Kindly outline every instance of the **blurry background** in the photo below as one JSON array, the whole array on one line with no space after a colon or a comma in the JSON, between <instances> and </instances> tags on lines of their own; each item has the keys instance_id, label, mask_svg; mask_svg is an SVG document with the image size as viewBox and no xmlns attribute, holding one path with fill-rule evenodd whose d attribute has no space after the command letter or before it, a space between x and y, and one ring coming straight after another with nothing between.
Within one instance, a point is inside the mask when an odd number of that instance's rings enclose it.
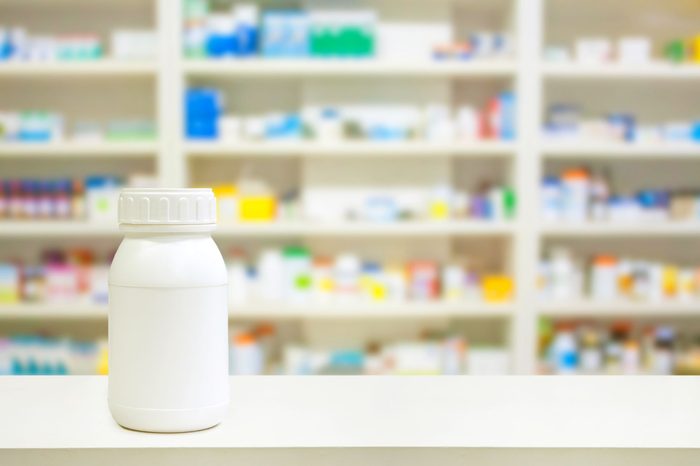
<instances>
[{"instance_id":1,"label":"blurry background","mask_svg":"<svg viewBox=\"0 0 700 466\"><path fill-rule=\"evenodd\" d=\"M107 0L0 0L0 374L86 374L107 372L107 271L121 236L116 227L116 199L121 186L212 186L218 199L219 225L215 238L229 265L232 374L501 374L566 373L683 374L700 372L700 39L700 5L694 0L335 0L331 1Z\"/></svg>"}]
</instances>

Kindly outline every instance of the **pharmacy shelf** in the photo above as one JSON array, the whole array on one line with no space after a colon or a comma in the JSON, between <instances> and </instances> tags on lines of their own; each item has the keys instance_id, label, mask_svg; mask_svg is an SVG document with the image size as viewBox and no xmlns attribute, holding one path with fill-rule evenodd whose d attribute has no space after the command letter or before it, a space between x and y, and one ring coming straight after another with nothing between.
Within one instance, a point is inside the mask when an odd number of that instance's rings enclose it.
<instances>
[{"instance_id":1,"label":"pharmacy shelf","mask_svg":"<svg viewBox=\"0 0 700 466\"><path fill-rule=\"evenodd\" d=\"M114 236L121 235L115 223L105 223L77 221L59 221L47 220L45 221L4 221L0 222L0 238L34 238L57 237L91 237Z\"/></svg>"},{"instance_id":2,"label":"pharmacy shelf","mask_svg":"<svg viewBox=\"0 0 700 466\"><path fill-rule=\"evenodd\" d=\"M91 303L21 303L19 304L0 304L0 320L44 319L68 320L75 319L101 319L106 317L107 313L107 306Z\"/></svg>"},{"instance_id":3,"label":"pharmacy shelf","mask_svg":"<svg viewBox=\"0 0 700 466\"><path fill-rule=\"evenodd\" d=\"M475 77L512 77L515 73L515 62L506 60L444 61L385 61L373 59L231 59L221 60L202 60L186 61L183 65L185 74L191 77L206 77L219 76L269 78L282 79L298 77L411 77L458 77L462 78Z\"/></svg>"},{"instance_id":4,"label":"pharmacy shelf","mask_svg":"<svg viewBox=\"0 0 700 466\"><path fill-rule=\"evenodd\" d=\"M442 301L440 302L356 303L311 304L297 305L270 303L233 304L229 314L233 320L276 319L282 320L303 319L408 319L438 319L451 318L456 319L511 318L516 311L516 306L511 303L488 303L476 301ZM700 302L661 301L657 302L613 301L547 301L539 304L539 315L552 318L563 317L579 318L596 317L606 318L637 317L669 318L680 317L700 317ZM107 315L107 306L87 303L42 303L38 304L0 304L0 320L11 321L40 319L55 320L90 319L104 319Z\"/></svg>"},{"instance_id":5,"label":"pharmacy shelf","mask_svg":"<svg viewBox=\"0 0 700 466\"><path fill-rule=\"evenodd\" d=\"M220 225L214 233L216 238L249 237L323 236L390 236L394 237L471 236L505 236L513 234L515 230L515 224L511 222L469 221L426 221L419 222L370 223L366 222L349 222L327 223L301 222L241 223ZM0 221L0 238L87 237L123 236L115 224L97 222L65 221Z\"/></svg>"},{"instance_id":6,"label":"pharmacy shelf","mask_svg":"<svg viewBox=\"0 0 700 466\"><path fill-rule=\"evenodd\" d=\"M695 237L700 238L700 222L694 221L676 222L652 223L635 222L623 223L602 222L598 223L589 222L581 223L561 223L545 225L541 229L542 237L571 238L624 237L653 237L662 238L685 237Z\"/></svg>"},{"instance_id":7,"label":"pharmacy shelf","mask_svg":"<svg viewBox=\"0 0 700 466\"><path fill-rule=\"evenodd\" d=\"M422 302L372 303L363 302L349 303L315 304L259 303L233 304L229 314L232 320L271 319L353 319L392 318L400 319L409 318L426 319L449 318L506 318L513 315L515 308L512 303L489 303L477 301L428 301ZM0 304L0 320L46 319L57 320L105 318L107 314L107 305L83 303L41 303L37 304Z\"/></svg>"},{"instance_id":8,"label":"pharmacy shelf","mask_svg":"<svg viewBox=\"0 0 700 466\"><path fill-rule=\"evenodd\" d=\"M159 59L151 63L126 63L107 60L81 63L0 63L0 80L42 79L41 85L59 86L76 81L122 79L127 82L152 79L161 143L153 150L132 146L34 146L30 147L0 146L0 161L27 156L39 165L51 156L63 158L127 156L118 170L128 172L140 169L138 157L158 153L155 173L163 183L174 187L216 176L217 160L239 160L253 157L286 159L299 156L303 165L311 158L336 158L365 157L369 171L376 158L392 158L397 164L412 158L428 163L431 157L483 160L492 158L507 162L486 172L504 172L520 195L519 220L513 224L462 222L379 224L331 224L293 223L221 225L216 238L243 238L270 242L268 237L307 237L310 249L326 240L317 236L337 236L341 245L340 235L428 237L440 235L435 247L441 250L454 235L511 235L513 245L503 252L504 263L511 264L519 292L515 303L498 307L476 303L434 303L330 308L251 305L233 309L234 318L253 319L317 316L383 316L495 315L512 316L510 348L516 373L535 373L536 315L547 312L562 316L609 315L649 316L700 315L700 304L690 303L538 303L534 277L539 259L549 238L669 238L664 247L682 250L685 241L671 241L676 237L700 237L700 225L693 223L667 224L540 225L537 198L543 162L591 163L598 159L682 161L700 159L700 144L635 144L545 140L541 131L542 110L552 98L598 99L597 86L609 82L642 86L649 91L638 96L621 91L620 102L629 103L641 116L660 116L677 105L679 119L692 115L692 84L700 78L700 66L666 64L587 66L576 63L543 63L544 36L554 39L557 34L548 16L555 2L547 0L512 0L513 38L518 47L518 59L497 61L453 61L394 62L378 60L245 60L189 61L181 59L183 1L156 0L154 23L160 38ZM262 79L280 86L280 95L297 93L299 83L313 91L334 79L356 80L361 85L384 79L388 85L413 87L416 82L448 86L446 102L456 103L464 99L478 99L495 89L510 87L518 96L517 122L519 142L426 143L312 142L247 143L237 142L189 142L182 139L183 106L181 96L188 85L214 85L230 89ZM48 240L103 237L117 241L121 235L114 225L60 222L0 223L0 238L8 247L33 248L42 243L23 245L22 238ZM614 38L620 30L638 30L637 15L620 23L593 13L600 7L588 2L570 2L568 18L579 22L575 34L591 31ZM71 309L1 308L2 315L67 315L78 313L105 315L105 309ZM462 24L460 9L471 2L452 9L451 23L458 28L477 27L477 16ZM658 38L679 36L676 24L670 20L659 27ZM474 82L474 89L457 89L449 82L460 80ZM664 89L679 86L680 97L662 98ZM449 179L462 178L462 167L449 165ZM578 85L574 94L556 95L560 86ZM417 17L405 5L406 20ZM55 167L60 172L74 168L67 165ZM21 175L30 167L23 165L16 170ZM105 106L114 102L112 96L105 96ZM678 12L669 4L669 18ZM418 95L419 102L433 97ZM394 99L393 95L374 97Z\"/></svg>"},{"instance_id":9,"label":"pharmacy shelf","mask_svg":"<svg viewBox=\"0 0 700 466\"><path fill-rule=\"evenodd\" d=\"M593 158L668 159L695 159L700 160L700 144L690 143L625 143L603 142L575 141L563 142L544 142L542 149L542 153L545 158L551 159L582 158L580 157Z\"/></svg>"},{"instance_id":10,"label":"pharmacy shelf","mask_svg":"<svg viewBox=\"0 0 700 466\"><path fill-rule=\"evenodd\" d=\"M515 310L513 303L489 303L477 301L458 301L399 302L393 303L371 303L365 302L349 303L313 304L282 304L268 303L237 305L233 303L230 315L235 319L334 319L338 318L347 319L392 318L402 319L407 318L431 319L438 318L506 318L512 316Z\"/></svg>"},{"instance_id":11,"label":"pharmacy shelf","mask_svg":"<svg viewBox=\"0 0 700 466\"><path fill-rule=\"evenodd\" d=\"M0 62L0 78L41 78L52 79L64 76L68 77L105 78L148 77L155 77L157 73L157 66L155 62L102 60L74 62Z\"/></svg>"},{"instance_id":12,"label":"pharmacy shelf","mask_svg":"<svg viewBox=\"0 0 700 466\"><path fill-rule=\"evenodd\" d=\"M359 222L339 222L333 223L299 222L251 223L226 224L220 225L215 232L216 237L224 238L228 237L253 236L259 237L274 236L387 236L395 237L446 236L500 236L511 235L515 230L515 224L511 222L469 221L407 221L405 222L377 223Z\"/></svg>"},{"instance_id":13,"label":"pharmacy shelf","mask_svg":"<svg viewBox=\"0 0 700 466\"><path fill-rule=\"evenodd\" d=\"M558 302L553 299L539 304L539 312L540 316L555 317L608 317L612 318L621 317L652 317L656 318L681 317L700 317L700 301L675 301L639 302L627 300L599 301L586 300L576 301L566 301Z\"/></svg>"},{"instance_id":14,"label":"pharmacy shelf","mask_svg":"<svg viewBox=\"0 0 700 466\"><path fill-rule=\"evenodd\" d=\"M279 157L283 158L295 156L316 157L395 157L399 158L416 157L475 157L512 156L516 149L515 143L504 141L480 141L457 143L440 143L409 141L401 142L349 142L327 143L299 141L294 142L225 143L221 142L186 142L184 150L190 157L203 158L270 157Z\"/></svg>"},{"instance_id":15,"label":"pharmacy shelf","mask_svg":"<svg viewBox=\"0 0 700 466\"><path fill-rule=\"evenodd\" d=\"M543 76L548 79L565 79L569 80L582 79L590 80L595 79L608 80L612 79L639 80L649 79L658 80L700 80L700 66L696 65L680 64L676 65L661 62L646 64L620 64L616 63L604 64L553 63L543 64L542 69Z\"/></svg>"},{"instance_id":16,"label":"pharmacy shelf","mask_svg":"<svg viewBox=\"0 0 700 466\"><path fill-rule=\"evenodd\" d=\"M115 142L103 141L105 142L78 142L26 143L0 143L0 158L25 158L29 157L33 160L38 157L45 158L119 158L126 157L133 158L154 157L159 149L155 141L131 142L113 141Z\"/></svg>"}]
</instances>

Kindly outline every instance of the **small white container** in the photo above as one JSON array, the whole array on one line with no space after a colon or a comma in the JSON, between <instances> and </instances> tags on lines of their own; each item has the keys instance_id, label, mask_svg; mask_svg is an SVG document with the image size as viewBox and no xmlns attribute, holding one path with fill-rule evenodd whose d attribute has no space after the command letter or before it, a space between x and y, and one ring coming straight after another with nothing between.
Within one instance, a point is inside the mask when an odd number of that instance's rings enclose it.
<instances>
[{"instance_id":1,"label":"small white container","mask_svg":"<svg viewBox=\"0 0 700 466\"><path fill-rule=\"evenodd\" d=\"M233 305L236 304L245 304L249 299L249 290L250 286L245 264L241 258L236 258L227 264L227 267L229 286L228 290L229 294L229 303Z\"/></svg>"},{"instance_id":2,"label":"small white container","mask_svg":"<svg viewBox=\"0 0 700 466\"><path fill-rule=\"evenodd\" d=\"M442 289L443 298L451 301L464 299L465 295L465 283L466 279L464 269L457 265L448 265L443 268L442 273L443 291Z\"/></svg>"},{"instance_id":3,"label":"small white container","mask_svg":"<svg viewBox=\"0 0 700 466\"><path fill-rule=\"evenodd\" d=\"M565 63L571 61L570 50L566 46L554 45L544 47L544 53L545 61L549 63Z\"/></svg>"},{"instance_id":4,"label":"small white container","mask_svg":"<svg viewBox=\"0 0 700 466\"><path fill-rule=\"evenodd\" d=\"M554 248L551 254L551 258L549 274L551 290L551 298L559 300L576 299L581 297L581 284L580 269L574 261L569 251L563 248Z\"/></svg>"},{"instance_id":5,"label":"small white container","mask_svg":"<svg viewBox=\"0 0 700 466\"><path fill-rule=\"evenodd\" d=\"M264 369L264 355L260 344L251 334L245 333L241 333L234 338L230 351L230 373L233 375L258 375L263 373Z\"/></svg>"},{"instance_id":6,"label":"small white container","mask_svg":"<svg viewBox=\"0 0 700 466\"><path fill-rule=\"evenodd\" d=\"M562 189L560 179L553 177L545 177L541 184L540 193L541 209L542 219L548 222L552 222L560 220L562 216Z\"/></svg>"},{"instance_id":7,"label":"small white container","mask_svg":"<svg viewBox=\"0 0 700 466\"><path fill-rule=\"evenodd\" d=\"M109 276L109 406L113 417L122 426L136 430L158 432L179 432L200 430L214 426L222 420L229 404L228 359L227 271L222 256L211 237L216 221L215 197L210 189L125 189L119 198L119 225L125 236L113 260Z\"/></svg>"},{"instance_id":8,"label":"small white container","mask_svg":"<svg viewBox=\"0 0 700 466\"><path fill-rule=\"evenodd\" d=\"M624 37L619 39L618 44L618 61L622 63L633 64L645 64L651 62L652 50L651 40L647 37Z\"/></svg>"},{"instance_id":9,"label":"small white container","mask_svg":"<svg viewBox=\"0 0 700 466\"><path fill-rule=\"evenodd\" d=\"M114 222L117 205L120 189L117 185L110 181L99 187L86 189L85 195L86 199L86 208L88 220L92 222Z\"/></svg>"},{"instance_id":10,"label":"small white container","mask_svg":"<svg viewBox=\"0 0 700 466\"><path fill-rule=\"evenodd\" d=\"M308 302L311 297L312 288L310 287L312 271L310 253L305 248L299 247L287 247L283 252L284 279L285 299L295 303L299 303Z\"/></svg>"},{"instance_id":11,"label":"small white container","mask_svg":"<svg viewBox=\"0 0 700 466\"><path fill-rule=\"evenodd\" d=\"M224 115L219 120L219 131L223 142L236 142L240 141L243 129L243 121L240 117L232 115Z\"/></svg>"},{"instance_id":12,"label":"small white container","mask_svg":"<svg viewBox=\"0 0 700 466\"><path fill-rule=\"evenodd\" d=\"M595 300L613 300L619 298L618 293L618 281L617 260L613 256L601 255L595 258L592 266L591 287L591 297Z\"/></svg>"},{"instance_id":13,"label":"small white container","mask_svg":"<svg viewBox=\"0 0 700 466\"><path fill-rule=\"evenodd\" d=\"M342 119L340 114L337 109L330 107L332 108L325 108L319 112L318 118L315 121L315 133L316 137L319 141L330 142L336 142L342 139L343 128Z\"/></svg>"},{"instance_id":14,"label":"small white container","mask_svg":"<svg viewBox=\"0 0 700 466\"><path fill-rule=\"evenodd\" d=\"M334 268L334 273L336 289L336 295L340 301L356 298L359 290L359 281L361 264L359 258L353 254L341 254L336 260Z\"/></svg>"},{"instance_id":15,"label":"small white container","mask_svg":"<svg viewBox=\"0 0 700 466\"><path fill-rule=\"evenodd\" d=\"M479 116L477 111L474 107L468 106L460 107L457 113L456 129L457 139L460 141L472 141L478 139L479 125Z\"/></svg>"},{"instance_id":16,"label":"small white container","mask_svg":"<svg viewBox=\"0 0 700 466\"><path fill-rule=\"evenodd\" d=\"M576 58L579 63L586 64L599 64L609 62L612 55L612 44L608 39L602 38L594 38L581 38L577 40L575 45L576 51Z\"/></svg>"},{"instance_id":17,"label":"small white container","mask_svg":"<svg viewBox=\"0 0 700 466\"><path fill-rule=\"evenodd\" d=\"M444 105L436 105L429 105L425 114L425 137L427 141L436 142L450 142L455 139L456 131L455 124L450 115L450 111L448 107Z\"/></svg>"},{"instance_id":18,"label":"small white container","mask_svg":"<svg viewBox=\"0 0 700 466\"><path fill-rule=\"evenodd\" d=\"M502 188L497 187L493 188L489 191L489 199L491 206L491 216L490 220L495 221L503 221L505 217L504 206L504 192Z\"/></svg>"},{"instance_id":19,"label":"small white container","mask_svg":"<svg viewBox=\"0 0 700 466\"><path fill-rule=\"evenodd\" d=\"M563 219L567 221L580 222L587 220L589 211L590 201L590 177L586 171L579 169L572 169L564 172L562 176L563 210Z\"/></svg>"},{"instance_id":20,"label":"small white container","mask_svg":"<svg viewBox=\"0 0 700 466\"><path fill-rule=\"evenodd\" d=\"M265 301L281 301L284 295L284 283L285 271L284 264L281 252L277 249L270 249L263 251L258 262L258 277L259 287L258 292L259 298Z\"/></svg>"}]
</instances>

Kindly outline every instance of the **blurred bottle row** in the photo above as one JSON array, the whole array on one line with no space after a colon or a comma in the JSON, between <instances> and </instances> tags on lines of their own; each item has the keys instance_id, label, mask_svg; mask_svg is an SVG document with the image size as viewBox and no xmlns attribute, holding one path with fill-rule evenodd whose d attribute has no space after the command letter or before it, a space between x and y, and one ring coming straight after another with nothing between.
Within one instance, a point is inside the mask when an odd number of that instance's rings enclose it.
<instances>
[{"instance_id":1,"label":"blurred bottle row","mask_svg":"<svg viewBox=\"0 0 700 466\"><path fill-rule=\"evenodd\" d=\"M393 50L404 34L400 28L387 28L383 32L381 19L375 10L366 8L344 8L338 5L328 8L291 9L278 7L265 9L261 13L256 3L237 3L232 7L205 0L186 0L184 11L184 53L187 58L248 58L258 56L270 58L373 58L382 51ZM424 58L466 60L510 57L513 52L513 40L507 33L482 31L459 35L457 40L447 43L428 44ZM405 50L401 53L388 54L382 58L400 58L411 55L411 51Z\"/></svg>"},{"instance_id":2,"label":"blurred bottle row","mask_svg":"<svg viewBox=\"0 0 700 466\"><path fill-rule=\"evenodd\" d=\"M616 42L606 37L585 36L577 38L572 47L561 45L548 45L545 49L545 59L550 62L561 63L568 63L572 61L586 65L619 63L621 64L640 65L653 63L655 59L653 52L655 45L650 37L642 34L619 37ZM690 37L682 37L678 36L662 44L657 44L663 52L659 58L670 64L693 63L700 64L700 34Z\"/></svg>"},{"instance_id":3,"label":"blurred bottle row","mask_svg":"<svg viewBox=\"0 0 700 466\"><path fill-rule=\"evenodd\" d=\"M156 139L157 132L154 122L147 120L135 118L126 118L112 119L103 124L95 120L77 120L69 129L63 114L42 110L28 110L19 112L7 111L0 111L0 142L37 143L54 143L67 140L71 142L81 143L140 141L151 141Z\"/></svg>"},{"instance_id":4,"label":"blurred bottle row","mask_svg":"<svg viewBox=\"0 0 700 466\"><path fill-rule=\"evenodd\" d=\"M6 338L0 336L0 375L81 375L108 374L108 346L106 340L93 341L51 337L39 334L19 334Z\"/></svg>"},{"instance_id":5,"label":"blurred bottle row","mask_svg":"<svg viewBox=\"0 0 700 466\"><path fill-rule=\"evenodd\" d=\"M26 28L19 26L7 27L0 24L0 63L4 61L23 62L51 62L56 61L67 62L100 60L109 57L118 60L146 60L155 58L156 54L157 39L155 32L146 30L128 29L116 29L111 32L109 44L109 53L105 43L98 34L89 32L79 32L56 35L30 33Z\"/></svg>"},{"instance_id":6,"label":"blurred bottle row","mask_svg":"<svg viewBox=\"0 0 700 466\"><path fill-rule=\"evenodd\" d=\"M336 191L334 209L328 209L320 193L308 192L302 197L297 190L289 190L278 196L272 187L260 179L250 177L239 179L236 183L220 184L213 187L217 201L218 221L223 224L238 222L258 222L307 220L321 222L346 221L362 221L384 223L417 220L429 220L468 219L492 221L512 220L515 216L517 201L515 191L509 187L501 187L485 180L476 192L469 192L443 184L424 188L423 200L417 200L414 194L397 193L396 190L376 188L360 192Z\"/></svg>"},{"instance_id":7,"label":"blurred bottle row","mask_svg":"<svg viewBox=\"0 0 700 466\"><path fill-rule=\"evenodd\" d=\"M305 303L354 302L388 302L450 300L484 300L488 302L506 302L512 300L515 284L509 276L497 273L487 273L475 266L479 262L465 258L445 264L430 260L417 260L406 263L382 263L363 259L355 254L343 254L334 259L327 256L314 256L306 247L291 246L281 249L266 249L255 263L247 263L242 251L233 251L228 261L230 301L233 305L252 302ZM0 263L0 303L107 303L107 279L110 256L103 262L90 250L78 248L69 250L50 250L43 253L39 264L24 264L20 261Z\"/></svg>"},{"instance_id":8,"label":"blurred bottle row","mask_svg":"<svg viewBox=\"0 0 700 466\"><path fill-rule=\"evenodd\" d=\"M425 330L414 340L387 342L371 341L361 347L353 347L341 349L313 348L295 344L285 344L277 335L275 327L266 324L232 329L232 341L229 360L231 374L250 375L265 373L279 373L295 375L320 374L347 375L369 374L374 375L457 375L461 374L480 375L506 375L510 369L509 355L506 349L496 346L470 346L464 337L449 332Z\"/></svg>"},{"instance_id":9,"label":"blurred bottle row","mask_svg":"<svg viewBox=\"0 0 700 466\"><path fill-rule=\"evenodd\" d=\"M315 255L304 246L290 246L279 249L271 248L263 250L255 260L248 259L242 250L232 250L228 257L230 301L236 304L262 302L309 303L360 302L392 302L436 300L458 300L496 302L508 302L513 298L515 284L512 278L503 272L491 271L476 257L459 256L446 263L423 259L405 262L364 259L359 254L345 253L337 256ZM606 254L594 255L587 264L579 260L567 249L555 248L541 264L538 279L540 294L544 299L562 302L585 299L603 302L638 301L645 302L694 302L700 298L700 268L652 260L634 259ZM77 248L68 250L46 250L37 264L15 261L0 263L0 303L41 302L58 303L107 302L107 269L111 254L101 260L89 249Z\"/></svg>"},{"instance_id":10,"label":"blurred bottle row","mask_svg":"<svg viewBox=\"0 0 700 466\"><path fill-rule=\"evenodd\" d=\"M584 117L580 105L573 103L555 103L548 106L544 131L545 138L554 141L575 141L615 142L657 144L662 143L700 143L700 119L695 118L688 120L678 119L650 124L642 124L638 121L643 119L629 111L612 112L600 117Z\"/></svg>"},{"instance_id":11,"label":"blurred bottle row","mask_svg":"<svg viewBox=\"0 0 700 466\"><path fill-rule=\"evenodd\" d=\"M146 175L132 175L125 179L114 176L96 175L81 179L70 179L66 178L50 179L29 178L0 180L0 219L24 220L45 219L74 220L85 220L114 223L117 217L118 200L119 192L123 186L140 187L156 186L156 179Z\"/></svg>"},{"instance_id":12,"label":"blurred bottle row","mask_svg":"<svg viewBox=\"0 0 700 466\"><path fill-rule=\"evenodd\" d=\"M609 175L601 171L594 171L578 167L565 170L558 176L549 176L544 178L541 185L541 211L543 220L550 222L566 221L571 222L593 221L600 222L610 221L617 222L662 222L700 219L700 192L696 189L658 189L654 188L640 189L636 193L614 192Z\"/></svg>"},{"instance_id":13,"label":"blurred bottle row","mask_svg":"<svg viewBox=\"0 0 700 466\"><path fill-rule=\"evenodd\" d=\"M234 252L229 267L230 301L235 304L254 301L298 303L361 302L400 302L408 300L484 300L488 302L506 302L512 299L514 291L514 282L509 276L497 273L485 273L468 264L477 264L466 258L442 265L438 261L418 260L405 263L381 263L377 261L365 260L355 254L342 254L334 258L326 256L313 256L310 249L294 246L281 249L269 249L262 252L254 265L247 262L243 253Z\"/></svg>"},{"instance_id":14,"label":"blurred bottle row","mask_svg":"<svg viewBox=\"0 0 700 466\"><path fill-rule=\"evenodd\" d=\"M676 301L681 302L691 302L700 299L700 266L685 266L668 262L638 258L622 257L605 253L592 256L589 260L585 261L577 257L567 248L553 248L545 260L540 263L539 282L540 295L543 299L561 301L587 299L612 302L623 300L633 301L662 302Z\"/></svg>"},{"instance_id":15,"label":"blurred bottle row","mask_svg":"<svg viewBox=\"0 0 700 466\"><path fill-rule=\"evenodd\" d=\"M540 327L540 339L541 371L546 373L565 374L617 374L696 375L700 374L700 331L685 330L679 331L668 325L641 325L626 321L615 322L607 326L585 322L554 322L543 320Z\"/></svg>"},{"instance_id":16,"label":"blurred bottle row","mask_svg":"<svg viewBox=\"0 0 700 466\"><path fill-rule=\"evenodd\" d=\"M319 374L383 374L400 375L404 374L447 375L469 374L476 375L497 375L509 373L509 353L501 347L470 347L464 338L456 335L426 331L414 340L388 343L371 342L360 348L322 349L311 348L285 341L278 335L274 326L265 324L244 329L231 329L229 371L233 375L280 374L300 375ZM0 339L0 375L77 375L106 374L108 370L108 350L106 340L84 341L35 335L22 334Z\"/></svg>"},{"instance_id":17,"label":"blurred bottle row","mask_svg":"<svg viewBox=\"0 0 700 466\"><path fill-rule=\"evenodd\" d=\"M424 330L416 339L385 342L371 341L364 345L342 348L310 347L294 343L282 337L272 324L260 324L231 329L229 372L236 375L271 374L305 375L310 374L446 374L497 375L510 373L509 351L499 346L469 345L467 340L458 334L447 331ZM540 327L539 350L541 361L540 372L555 374L619 374L700 375L700 332L691 330L679 331L668 325L636 325L626 321L614 322L608 326L587 322L556 322L542 320ZM107 344L102 340L95 342L23 334L0 339L0 375L105 374L108 366Z\"/></svg>"}]
</instances>

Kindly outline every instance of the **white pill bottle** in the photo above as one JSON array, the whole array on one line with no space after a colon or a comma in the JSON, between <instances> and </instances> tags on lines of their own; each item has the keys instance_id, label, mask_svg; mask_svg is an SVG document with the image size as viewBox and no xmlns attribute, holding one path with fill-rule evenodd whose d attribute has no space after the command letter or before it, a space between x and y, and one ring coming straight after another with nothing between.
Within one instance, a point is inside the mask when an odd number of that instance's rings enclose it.
<instances>
[{"instance_id":1,"label":"white pill bottle","mask_svg":"<svg viewBox=\"0 0 700 466\"><path fill-rule=\"evenodd\" d=\"M109 406L113 417L122 426L135 430L157 432L180 432L200 430L214 426L223 419L229 403L228 376L228 337L227 272L221 253L211 237L216 224L216 203L211 189L124 189L119 198L119 226L125 235L112 262L109 278Z\"/></svg>"}]
</instances>

